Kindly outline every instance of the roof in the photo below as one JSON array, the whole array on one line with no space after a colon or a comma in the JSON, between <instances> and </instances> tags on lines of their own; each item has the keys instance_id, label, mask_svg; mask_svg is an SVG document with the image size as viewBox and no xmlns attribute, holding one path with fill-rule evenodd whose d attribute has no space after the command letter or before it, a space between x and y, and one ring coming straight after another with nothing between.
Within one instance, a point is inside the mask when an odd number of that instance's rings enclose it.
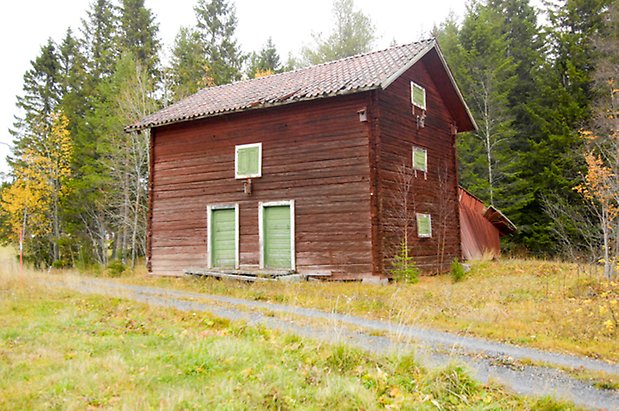
<instances>
[{"instance_id":1,"label":"roof","mask_svg":"<svg viewBox=\"0 0 619 411\"><path fill-rule=\"evenodd\" d=\"M354 56L331 62L260 78L242 81L220 86L205 88L186 98L146 117L127 127L126 132L236 112L328 97L355 93L387 87L396 79L431 50L436 50L445 72L451 82L457 96L466 113L465 120L471 121L464 126L458 125L460 129L475 129L475 123L449 71L434 39L430 39Z\"/></svg>"},{"instance_id":2,"label":"roof","mask_svg":"<svg viewBox=\"0 0 619 411\"><path fill-rule=\"evenodd\" d=\"M514 233L518 229L513 222L499 210L492 206L488 206L484 213L484 217L489 221L500 231L501 235L506 235Z\"/></svg>"},{"instance_id":3,"label":"roof","mask_svg":"<svg viewBox=\"0 0 619 411\"><path fill-rule=\"evenodd\" d=\"M500 253L500 237L513 233L516 229L515 225L503 214L493 206L486 207L481 200L460 186L459 189L459 210L462 254L467 260L498 256Z\"/></svg>"},{"instance_id":4,"label":"roof","mask_svg":"<svg viewBox=\"0 0 619 411\"><path fill-rule=\"evenodd\" d=\"M459 186L460 202L461 205L471 209L475 209L476 213L483 216L483 218L489 222L499 231L501 236L512 234L517 231L516 225L503 213L498 209L492 205L486 207L481 199L480 199L461 186ZM463 193L467 195L471 199L468 201L463 201Z\"/></svg>"}]
</instances>

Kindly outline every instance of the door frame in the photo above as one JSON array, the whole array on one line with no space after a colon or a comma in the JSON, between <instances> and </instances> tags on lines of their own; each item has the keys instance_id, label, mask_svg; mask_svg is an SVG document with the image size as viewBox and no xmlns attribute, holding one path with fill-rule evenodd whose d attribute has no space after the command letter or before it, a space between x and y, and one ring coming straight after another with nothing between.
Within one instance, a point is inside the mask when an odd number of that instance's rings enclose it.
<instances>
[{"instance_id":1,"label":"door frame","mask_svg":"<svg viewBox=\"0 0 619 411\"><path fill-rule=\"evenodd\" d=\"M282 201L259 202L258 213L259 235L260 260L259 265L260 269L264 269L264 208L278 206L289 206L290 210L290 238L291 262L290 271L296 271L296 265L295 228L295 200L284 200Z\"/></svg>"},{"instance_id":2,"label":"door frame","mask_svg":"<svg viewBox=\"0 0 619 411\"><path fill-rule=\"evenodd\" d=\"M239 269L240 260L239 247L239 239L240 235L239 230L239 206L237 202L232 204L217 204L207 205L207 267L212 270L213 266L212 256L213 258L212 249L213 246L212 241L212 214L214 210L229 209L234 209L235 213L235 269Z\"/></svg>"}]
</instances>

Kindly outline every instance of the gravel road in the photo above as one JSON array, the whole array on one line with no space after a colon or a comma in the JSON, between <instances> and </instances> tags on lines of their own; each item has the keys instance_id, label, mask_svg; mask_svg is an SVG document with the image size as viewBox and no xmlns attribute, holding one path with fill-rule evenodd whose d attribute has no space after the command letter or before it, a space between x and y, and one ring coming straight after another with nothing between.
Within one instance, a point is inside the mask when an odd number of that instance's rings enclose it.
<instances>
[{"instance_id":1,"label":"gravel road","mask_svg":"<svg viewBox=\"0 0 619 411\"><path fill-rule=\"evenodd\" d=\"M271 328L329 342L342 342L374 352L383 354L399 350L415 351L416 357L424 366L431 367L440 366L455 360L467 364L477 379L483 382L495 381L520 394L539 396L548 395L594 409L619 410L619 392L599 389L588 383L574 378L555 367L565 367L604 372L619 376L619 366L597 360L527 348L418 327L293 306L176 290L123 284L109 280L71 277L64 277L54 281L46 280L46 284L72 289L79 292L100 294L133 300L157 306L170 307L185 311L204 312L232 320L243 320L252 325L260 324ZM553 366L538 366L524 365L518 360L531 360ZM282 316L274 316L268 313L289 314Z\"/></svg>"}]
</instances>

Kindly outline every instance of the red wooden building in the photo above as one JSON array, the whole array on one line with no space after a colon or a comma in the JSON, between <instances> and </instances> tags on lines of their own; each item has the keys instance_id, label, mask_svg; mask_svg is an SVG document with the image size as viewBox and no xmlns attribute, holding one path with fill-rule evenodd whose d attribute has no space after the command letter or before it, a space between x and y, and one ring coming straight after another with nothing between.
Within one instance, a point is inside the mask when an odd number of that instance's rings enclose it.
<instances>
[{"instance_id":1,"label":"red wooden building","mask_svg":"<svg viewBox=\"0 0 619 411\"><path fill-rule=\"evenodd\" d=\"M178 274L188 269L213 272L322 274L338 280L388 277L388 265L405 231L417 264L429 271L461 257L455 142L456 132L473 130L476 126L435 41L427 40L276 75L205 89L128 127L132 131L151 128L150 188L147 255L149 272L160 274Z\"/></svg>"}]
</instances>

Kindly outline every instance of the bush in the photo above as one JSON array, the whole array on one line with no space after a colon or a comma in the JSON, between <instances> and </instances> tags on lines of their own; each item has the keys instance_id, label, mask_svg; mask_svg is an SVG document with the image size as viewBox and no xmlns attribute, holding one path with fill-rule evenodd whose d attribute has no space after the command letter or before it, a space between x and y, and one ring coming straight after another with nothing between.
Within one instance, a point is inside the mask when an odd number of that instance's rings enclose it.
<instances>
[{"instance_id":1,"label":"bush","mask_svg":"<svg viewBox=\"0 0 619 411\"><path fill-rule=\"evenodd\" d=\"M113 260L108 263L108 264L106 268L106 274L110 277L119 277L123 274L126 269L126 266L122 261L118 260Z\"/></svg>"},{"instance_id":2,"label":"bush","mask_svg":"<svg viewBox=\"0 0 619 411\"><path fill-rule=\"evenodd\" d=\"M420 271L416 265L413 258L409 253L406 243L403 241L400 245L399 251L394 257L392 262L391 275L394 280L409 283L417 283L419 280Z\"/></svg>"},{"instance_id":3,"label":"bush","mask_svg":"<svg viewBox=\"0 0 619 411\"><path fill-rule=\"evenodd\" d=\"M57 260L52 263L52 268L57 269L61 269L65 268L70 267L70 262L66 260L64 260L60 259L62 260Z\"/></svg>"},{"instance_id":4,"label":"bush","mask_svg":"<svg viewBox=\"0 0 619 411\"><path fill-rule=\"evenodd\" d=\"M466 272L463 265L456 259L454 259L451 264L451 270L450 272L453 282L458 282L464 279L466 275Z\"/></svg>"}]
</instances>

